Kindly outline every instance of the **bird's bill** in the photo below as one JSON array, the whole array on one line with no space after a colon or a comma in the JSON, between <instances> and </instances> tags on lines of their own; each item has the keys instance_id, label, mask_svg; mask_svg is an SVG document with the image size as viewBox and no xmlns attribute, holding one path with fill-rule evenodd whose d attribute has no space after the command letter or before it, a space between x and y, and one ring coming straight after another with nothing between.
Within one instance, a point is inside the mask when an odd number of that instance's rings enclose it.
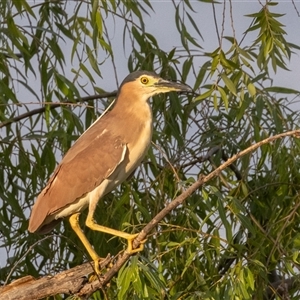
<instances>
[{"instance_id":1,"label":"bird's bill","mask_svg":"<svg viewBox=\"0 0 300 300\"><path fill-rule=\"evenodd\" d=\"M186 85L179 83L165 80L161 79L155 83L155 86L159 88L160 89L165 89L167 93L167 91L179 91L192 92L192 88Z\"/></svg>"}]
</instances>

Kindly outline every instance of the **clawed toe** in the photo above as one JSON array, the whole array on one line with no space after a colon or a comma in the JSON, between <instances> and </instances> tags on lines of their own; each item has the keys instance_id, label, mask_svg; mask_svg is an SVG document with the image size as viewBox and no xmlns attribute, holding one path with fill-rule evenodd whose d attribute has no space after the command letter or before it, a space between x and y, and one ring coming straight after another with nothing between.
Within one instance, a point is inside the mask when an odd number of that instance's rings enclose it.
<instances>
[{"instance_id":1,"label":"clawed toe","mask_svg":"<svg viewBox=\"0 0 300 300\"><path fill-rule=\"evenodd\" d=\"M139 247L133 249L133 243L134 239L140 234L133 234L128 237L127 236L128 246L126 251L128 254L132 254L142 251L144 249L144 245L147 239L145 239L141 241L140 240L140 244Z\"/></svg>"}]
</instances>

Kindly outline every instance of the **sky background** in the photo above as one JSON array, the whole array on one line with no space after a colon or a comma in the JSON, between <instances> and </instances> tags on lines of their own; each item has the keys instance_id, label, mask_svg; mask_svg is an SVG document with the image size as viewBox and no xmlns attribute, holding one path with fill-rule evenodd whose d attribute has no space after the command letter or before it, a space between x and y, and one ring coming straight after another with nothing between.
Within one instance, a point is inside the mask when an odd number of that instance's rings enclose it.
<instances>
[{"instance_id":1,"label":"sky background","mask_svg":"<svg viewBox=\"0 0 300 300\"><path fill-rule=\"evenodd\" d=\"M150 1L154 10L150 16L145 15L146 31L154 35L162 49L167 52L180 45L180 37L174 25L175 21L175 10L172 1ZM204 52L211 52L215 50L219 44L215 26L213 19L213 13L212 6L203 2L191 1L192 5L196 12L191 14L199 28L203 38L198 40L202 47ZM251 22L252 18L245 17L245 15L257 12L261 9L261 5L258 0L249 1L245 0L237 1L232 0L232 4L233 25L237 40L240 41ZM270 8L277 13L286 14L279 20L285 25L287 34L286 39L290 42L300 45L300 19L291 1L286 1L278 0L278 6ZM117 23L109 25L111 41L115 50L120 51L120 55L116 55L116 64L118 68L119 81L123 79L128 74L127 65L127 58L123 51L122 44L123 24L116 19ZM292 88L299 89L300 71L300 60L299 53L293 55L289 65L291 72L287 72L279 69L273 77L274 82L273 84ZM224 35L232 36L233 32L230 15L230 6L228 0L225 3L225 26ZM219 32L221 32L224 4L215 5ZM254 41L257 31L247 35L242 45L247 45ZM202 59L195 60L195 64L199 64L199 68L207 58ZM108 82L107 87L112 86L111 89L115 89L114 82ZM300 3L298 0L295 5L300 12ZM103 69L102 71L113 72L110 66L107 70ZM193 85L193 78L189 84ZM224 43L225 49L226 51L226 43ZM129 42L126 46L130 46Z\"/></svg>"},{"instance_id":2,"label":"sky background","mask_svg":"<svg viewBox=\"0 0 300 300\"><path fill-rule=\"evenodd\" d=\"M127 36L123 45L123 37L124 23L122 19L117 17L114 18L103 15L114 53L115 64L117 71L118 81L115 80L114 69L110 59L99 55L99 60L102 60L100 68L104 78L102 78L95 74L96 81L98 86L109 92L116 90L123 80L128 74L127 62L132 47L131 42ZM175 47L182 50L180 36L175 26L175 9L172 1L150 1L154 11L149 11L150 15L144 14L145 30L156 38L160 48L167 52L171 51ZM225 15L224 30L224 35L232 36L234 27L234 34L239 42L242 38L246 30L251 23L252 19L244 15L258 12L262 6L258 0L249 1L245 0L237 1L232 0L232 13L230 9L230 3L226 1L219 5L215 5L219 34L221 35L223 19L223 14ZM193 7L195 12L189 11L200 31L203 39L199 37L197 42L203 47L202 51L197 50L200 55L193 61L196 72L208 58L199 56L205 52L213 52L219 45L218 38L214 21L212 5L197 1L191 1ZM271 7L271 11L285 15L278 20L284 24L287 33L286 40L295 44L300 45L300 18L293 4L290 0L287 1L279 0L277 6ZM291 60L287 64L291 72L280 69L271 77L270 85L287 87L300 90L299 84L300 78L300 52L293 54ZM20 96L20 100L24 98L24 103L30 103L28 109L33 109L39 106L39 100L33 98L31 94L20 86L17 89ZM254 41L257 36L258 32L255 31L247 34L241 46L249 45ZM65 76L71 80L75 77L71 70L77 68L77 63L75 58L73 66L69 65L64 70ZM77 5L77 1L68 1L65 6L67 14L71 15ZM71 55L71 44L66 40L61 46L66 56ZM33 86L38 92L37 79L29 72L29 85ZM190 76L186 84L193 86L195 79ZM86 90L91 94L95 94L92 86L88 84ZM224 40L222 47L225 53L229 49ZM38 70L38 61L32 60L34 68ZM27 20L23 19L19 23L25 26L28 25ZM295 4L296 8L300 11L300 3L298 0ZM197 36L194 29L190 28L192 36ZM26 112L26 109L18 108L20 113ZM82 84L88 83L87 79L83 79ZM82 9L83 15L85 14L84 8ZM22 62L19 67L22 68Z\"/></svg>"}]
</instances>

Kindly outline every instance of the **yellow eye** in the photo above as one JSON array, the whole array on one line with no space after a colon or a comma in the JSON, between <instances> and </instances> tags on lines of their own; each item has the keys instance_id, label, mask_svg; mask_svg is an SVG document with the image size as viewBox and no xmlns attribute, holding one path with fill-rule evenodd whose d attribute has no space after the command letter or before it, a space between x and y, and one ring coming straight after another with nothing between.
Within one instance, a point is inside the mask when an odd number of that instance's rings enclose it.
<instances>
[{"instance_id":1,"label":"yellow eye","mask_svg":"<svg viewBox=\"0 0 300 300\"><path fill-rule=\"evenodd\" d=\"M148 78L143 76L143 77L140 78L141 83L145 85L149 82L149 79Z\"/></svg>"}]
</instances>

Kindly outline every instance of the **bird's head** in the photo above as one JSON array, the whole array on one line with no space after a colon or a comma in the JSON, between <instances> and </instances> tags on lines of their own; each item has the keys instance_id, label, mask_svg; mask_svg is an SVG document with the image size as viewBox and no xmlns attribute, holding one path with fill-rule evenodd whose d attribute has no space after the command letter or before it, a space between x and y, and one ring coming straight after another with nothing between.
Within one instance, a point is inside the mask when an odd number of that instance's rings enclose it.
<instances>
[{"instance_id":1,"label":"bird's head","mask_svg":"<svg viewBox=\"0 0 300 300\"><path fill-rule=\"evenodd\" d=\"M183 84L162 79L156 73L147 71L137 71L130 74L125 78L120 87L118 95L123 97L125 96L138 98L143 101L147 101L151 97L157 94L170 92L173 91L192 92L192 89L188 86Z\"/></svg>"}]
</instances>

